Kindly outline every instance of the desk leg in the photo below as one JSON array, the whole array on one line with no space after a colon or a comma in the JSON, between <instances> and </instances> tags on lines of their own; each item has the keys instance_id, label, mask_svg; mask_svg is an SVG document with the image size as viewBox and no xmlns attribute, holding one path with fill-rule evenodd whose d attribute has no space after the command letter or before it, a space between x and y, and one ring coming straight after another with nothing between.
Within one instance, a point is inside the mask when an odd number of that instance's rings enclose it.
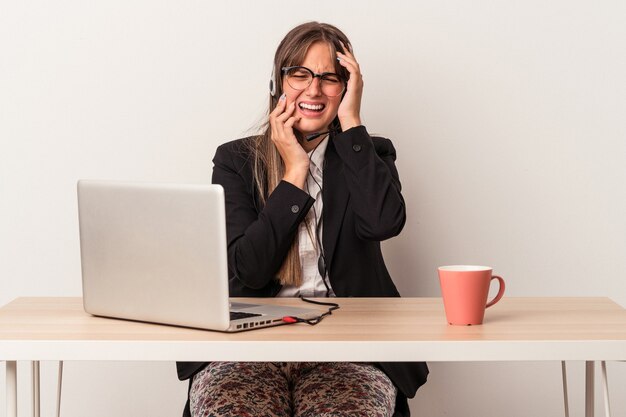
<instances>
[{"instance_id":1,"label":"desk leg","mask_svg":"<svg viewBox=\"0 0 626 417\"><path fill-rule=\"evenodd\" d=\"M63 361L59 361L58 368L58 377L57 392L56 417L60 417L61 405L62 382L63 376Z\"/></svg>"},{"instance_id":2,"label":"desk leg","mask_svg":"<svg viewBox=\"0 0 626 417\"><path fill-rule=\"evenodd\" d=\"M586 361L586 390L585 413L585 417L594 417L594 402L595 392L594 382L595 374L594 376L595 361Z\"/></svg>"},{"instance_id":3,"label":"desk leg","mask_svg":"<svg viewBox=\"0 0 626 417\"><path fill-rule=\"evenodd\" d=\"M40 417L40 361L32 361L31 365L32 375L32 379L33 387L32 386L33 415L35 417Z\"/></svg>"},{"instance_id":4,"label":"desk leg","mask_svg":"<svg viewBox=\"0 0 626 417\"><path fill-rule=\"evenodd\" d=\"M609 398L607 373L606 368L606 361L601 361L602 380L603 386L604 399L605 413L606 417L611 417L610 403Z\"/></svg>"},{"instance_id":5,"label":"desk leg","mask_svg":"<svg viewBox=\"0 0 626 417\"><path fill-rule=\"evenodd\" d=\"M17 361L6 361L6 402L7 406L6 410L6 417L17 417Z\"/></svg>"},{"instance_id":6,"label":"desk leg","mask_svg":"<svg viewBox=\"0 0 626 417\"><path fill-rule=\"evenodd\" d=\"M565 417L569 417L569 410L568 391L567 378L566 363L565 361L561 361L562 373L562 379L563 393L564 405Z\"/></svg>"}]
</instances>

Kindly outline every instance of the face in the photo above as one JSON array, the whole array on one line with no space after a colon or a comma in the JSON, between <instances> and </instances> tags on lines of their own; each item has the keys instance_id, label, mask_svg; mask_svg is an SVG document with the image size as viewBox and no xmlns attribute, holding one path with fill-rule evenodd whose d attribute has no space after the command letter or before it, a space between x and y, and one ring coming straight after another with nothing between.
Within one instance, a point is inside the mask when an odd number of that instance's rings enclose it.
<instances>
[{"instance_id":1,"label":"face","mask_svg":"<svg viewBox=\"0 0 626 417\"><path fill-rule=\"evenodd\" d=\"M305 135L308 134L327 131L330 124L337 115L338 110L341 99L341 96L329 97L323 94L320 87L320 79L316 76L308 88L301 90L296 90L291 87L284 78L282 87L287 99L287 105L293 102L297 103L294 115L300 119L293 127ZM316 42L311 45L308 50L303 61L300 65L306 67L318 74L326 72L335 72L335 67L334 62L329 45L324 42ZM312 110L303 108L304 105L315 106L322 106L321 110Z\"/></svg>"}]
</instances>

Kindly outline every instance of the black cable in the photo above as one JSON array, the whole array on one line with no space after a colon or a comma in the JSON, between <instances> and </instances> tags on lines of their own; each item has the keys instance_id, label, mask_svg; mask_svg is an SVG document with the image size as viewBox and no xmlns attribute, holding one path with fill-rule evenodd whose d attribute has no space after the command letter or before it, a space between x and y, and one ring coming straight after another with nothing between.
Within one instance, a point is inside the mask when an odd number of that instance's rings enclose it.
<instances>
[{"instance_id":1,"label":"black cable","mask_svg":"<svg viewBox=\"0 0 626 417\"><path fill-rule=\"evenodd\" d=\"M322 199L323 191L322 187L313 175L309 163L308 174L318 187L322 201L322 209L320 213L319 220L316 212L315 206L312 207L315 218L315 237L317 245L319 249L318 266L318 271L320 274L324 285L326 289L326 297L330 297L330 288L326 278L327 272L327 267L322 243L319 237L323 219L323 199ZM309 157L310 164L314 153L323 141L320 141L312 151ZM306 184L308 194L311 194L308 188L308 180ZM322 168L321 167L323 173L323 166Z\"/></svg>"},{"instance_id":2,"label":"black cable","mask_svg":"<svg viewBox=\"0 0 626 417\"><path fill-rule=\"evenodd\" d=\"M302 301L318 305L330 306L327 312L324 313L319 316L309 319L305 319L293 316L287 316L283 317L283 321L290 324L299 323L305 323L311 325L315 325L322 321L326 316L332 315L332 312L340 308L339 304L335 303L325 302L316 301L305 298L302 295L299 297Z\"/></svg>"}]
</instances>

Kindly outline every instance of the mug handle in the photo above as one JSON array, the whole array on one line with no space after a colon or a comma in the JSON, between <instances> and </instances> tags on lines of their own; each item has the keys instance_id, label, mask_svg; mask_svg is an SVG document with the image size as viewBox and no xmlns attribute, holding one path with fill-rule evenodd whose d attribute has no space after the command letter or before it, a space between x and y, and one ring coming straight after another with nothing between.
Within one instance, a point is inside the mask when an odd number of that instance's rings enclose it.
<instances>
[{"instance_id":1,"label":"mug handle","mask_svg":"<svg viewBox=\"0 0 626 417\"><path fill-rule=\"evenodd\" d=\"M505 288L505 283L502 277L493 275L490 281L491 283L491 280L496 279L499 281L499 290L496 296L492 300L488 302L485 308L489 308L495 304L501 299L504 294Z\"/></svg>"}]
</instances>

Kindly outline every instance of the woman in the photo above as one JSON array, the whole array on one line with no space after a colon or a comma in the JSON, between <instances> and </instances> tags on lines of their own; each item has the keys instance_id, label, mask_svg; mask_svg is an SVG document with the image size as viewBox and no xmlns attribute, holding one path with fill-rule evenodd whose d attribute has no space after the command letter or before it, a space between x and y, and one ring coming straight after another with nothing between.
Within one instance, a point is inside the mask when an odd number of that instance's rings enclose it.
<instances>
[{"instance_id":1,"label":"woman","mask_svg":"<svg viewBox=\"0 0 626 417\"><path fill-rule=\"evenodd\" d=\"M296 27L287 34L276 51L270 89L270 119L263 134L227 143L219 147L214 158L213 182L224 186L226 199L230 295L236 297L315 296L391 297L400 296L386 269L380 248L380 241L398 235L405 222L405 207L395 161L395 150L389 139L370 137L359 117L363 85L360 68L347 37L335 26L311 22ZM212 416L343 416L409 416L407 401L426 380L427 368L424 363L178 363L179 379L191 378L189 396L185 414L201 417Z\"/></svg>"}]
</instances>

